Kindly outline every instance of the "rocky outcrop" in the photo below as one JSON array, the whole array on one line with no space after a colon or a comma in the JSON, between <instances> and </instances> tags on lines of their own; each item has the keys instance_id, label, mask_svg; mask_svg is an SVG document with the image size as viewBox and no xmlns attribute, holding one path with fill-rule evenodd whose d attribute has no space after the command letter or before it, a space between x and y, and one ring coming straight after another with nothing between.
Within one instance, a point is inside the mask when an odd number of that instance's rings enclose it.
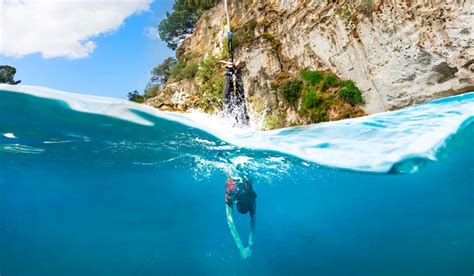
<instances>
[{"instance_id":1,"label":"rocky outcrop","mask_svg":"<svg viewBox=\"0 0 474 276\"><path fill-rule=\"evenodd\" d=\"M246 63L244 75L245 87L251 116L254 120L263 112L284 114L285 125L300 123L298 109L291 106L275 90L273 84L281 79L297 75L302 68L316 69L331 72L340 78L353 80L361 90L365 103L362 107L367 114L391 110L437 98L474 90L473 5L472 0L462 1L371 0L347 1L270 0L232 0L230 5L233 29L240 42L236 50L236 58ZM177 50L177 58L185 58L190 62L197 62L211 55L219 55L222 51L225 34L225 20L223 3L219 2L215 7L204 14L197 24L195 32ZM192 107L198 83L194 80L175 82L171 80L159 96L148 103L157 106L163 105L184 110Z\"/></svg>"},{"instance_id":2,"label":"rocky outcrop","mask_svg":"<svg viewBox=\"0 0 474 276\"><path fill-rule=\"evenodd\" d=\"M148 99L146 103L153 106L165 111L179 111L183 112L191 108L195 107L192 100L193 96L193 92L196 91L196 84L191 80L183 80L179 81L169 82L165 88L155 97Z\"/></svg>"}]
</instances>

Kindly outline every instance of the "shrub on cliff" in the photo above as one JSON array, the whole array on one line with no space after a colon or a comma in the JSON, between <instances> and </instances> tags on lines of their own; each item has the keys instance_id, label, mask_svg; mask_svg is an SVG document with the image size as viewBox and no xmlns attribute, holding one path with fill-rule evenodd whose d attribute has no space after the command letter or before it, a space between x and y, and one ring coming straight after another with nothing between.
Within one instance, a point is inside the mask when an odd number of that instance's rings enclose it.
<instances>
[{"instance_id":1,"label":"shrub on cliff","mask_svg":"<svg viewBox=\"0 0 474 276\"><path fill-rule=\"evenodd\" d=\"M341 98L350 103L354 105L362 104L364 101L362 97L361 92L357 86L355 85L353 81L349 80L345 80L340 83L343 88L339 90L338 94Z\"/></svg>"},{"instance_id":2,"label":"shrub on cliff","mask_svg":"<svg viewBox=\"0 0 474 276\"><path fill-rule=\"evenodd\" d=\"M8 65L1 65L0 68L0 83L4 83L8 84L15 85L19 84L21 81L16 81L15 82L14 77L16 73L16 68Z\"/></svg>"},{"instance_id":3,"label":"shrub on cliff","mask_svg":"<svg viewBox=\"0 0 474 276\"><path fill-rule=\"evenodd\" d=\"M184 61L180 60L169 69L169 78L172 78L176 80L188 79L193 78L196 74L199 68L198 64L192 63L188 64Z\"/></svg>"},{"instance_id":4,"label":"shrub on cliff","mask_svg":"<svg viewBox=\"0 0 474 276\"><path fill-rule=\"evenodd\" d=\"M316 92L312 91L308 91L304 96L303 98L302 105L301 107L302 111L312 109L317 107L322 101L321 97L318 96Z\"/></svg>"},{"instance_id":5,"label":"shrub on cliff","mask_svg":"<svg viewBox=\"0 0 474 276\"><path fill-rule=\"evenodd\" d=\"M181 72L184 68L186 65L186 63L184 61L180 60L170 68L169 73L169 77L173 79L177 79Z\"/></svg>"},{"instance_id":6,"label":"shrub on cliff","mask_svg":"<svg viewBox=\"0 0 474 276\"><path fill-rule=\"evenodd\" d=\"M327 91L329 88L338 86L339 82L337 78L335 76L331 75L326 75L323 80L322 90L325 91Z\"/></svg>"},{"instance_id":7,"label":"shrub on cliff","mask_svg":"<svg viewBox=\"0 0 474 276\"><path fill-rule=\"evenodd\" d=\"M282 94L284 97L291 105L296 106L297 100L299 99L303 86L303 82L300 80L290 80L285 83L281 86L281 90Z\"/></svg>"},{"instance_id":8,"label":"shrub on cliff","mask_svg":"<svg viewBox=\"0 0 474 276\"><path fill-rule=\"evenodd\" d=\"M157 96L160 91L161 87L157 86L149 86L145 89L144 93L143 98L144 96L144 100Z\"/></svg>"},{"instance_id":9,"label":"shrub on cliff","mask_svg":"<svg viewBox=\"0 0 474 276\"><path fill-rule=\"evenodd\" d=\"M196 74L198 70L199 67L198 64L192 63L193 64L188 64L188 65L184 67L181 73L182 78L187 79L193 78Z\"/></svg>"},{"instance_id":10,"label":"shrub on cliff","mask_svg":"<svg viewBox=\"0 0 474 276\"><path fill-rule=\"evenodd\" d=\"M200 98L199 107L205 111L211 113L217 110L221 109L222 105L223 96L224 84L225 79L222 73L222 68L218 64L219 57L215 56L211 56L201 62L200 62L198 71L196 77L201 81L202 85L199 86L199 92Z\"/></svg>"},{"instance_id":11,"label":"shrub on cliff","mask_svg":"<svg viewBox=\"0 0 474 276\"><path fill-rule=\"evenodd\" d=\"M327 114L329 109L335 104L336 100L332 94L312 91L307 91L303 97L302 104L299 111L301 115L309 117L313 123L324 122L329 120Z\"/></svg>"},{"instance_id":12,"label":"shrub on cliff","mask_svg":"<svg viewBox=\"0 0 474 276\"><path fill-rule=\"evenodd\" d=\"M183 40L193 33L197 21L204 12L214 6L217 0L176 0L173 6L173 12L166 12L166 17L161 21L158 27L160 38L167 43L168 47L175 50Z\"/></svg>"},{"instance_id":13,"label":"shrub on cliff","mask_svg":"<svg viewBox=\"0 0 474 276\"><path fill-rule=\"evenodd\" d=\"M307 82L311 85L314 85L318 84L323 80L324 76L324 72L322 71L311 71L307 69L303 69L300 73L301 78Z\"/></svg>"},{"instance_id":14,"label":"shrub on cliff","mask_svg":"<svg viewBox=\"0 0 474 276\"><path fill-rule=\"evenodd\" d=\"M358 105L364 102L360 91L353 81L347 80L340 81L336 76L329 72L321 71L313 71L306 69L302 69L298 78L288 74L279 75L275 76L275 82L272 83L272 89L280 92L287 101L301 116L300 123L315 123L356 117L364 115L364 112ZM265 123L266 129L270 129L281 126L274 124L276 116L268 117L269 123ZM301 100L301 104L297 105L299 100ZM283 121L282 125L286 125Z\"/></svg>"}]
</instances>

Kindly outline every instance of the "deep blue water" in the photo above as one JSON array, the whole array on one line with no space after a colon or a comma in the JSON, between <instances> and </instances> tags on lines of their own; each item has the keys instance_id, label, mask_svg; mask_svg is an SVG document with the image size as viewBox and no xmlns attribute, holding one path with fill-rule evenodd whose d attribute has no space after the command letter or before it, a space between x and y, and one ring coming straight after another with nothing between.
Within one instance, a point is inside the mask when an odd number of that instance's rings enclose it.
<instances>
[{"instance_id":1,"label":"deep blue water","mask_svg":"<svg viewBox=\"0 0 474 276\"><path fill-rule=\"evenodd\" d=\"M205 131L144 113L138 109L133 112L155 125L149 126L109 116L82 112L72 109L66 102L3 90L0 94L0 149L0 275L324 275L473 275L474 268L474 125L470 116L436 149L433 160L414 150L402 160L393 160L393 167L386 172L372 173L324 166L280 152L239 147L219 139ZM225 217L225 179L235 173L246 173L252 178L257 195L257 222L255 248L250 259L242 260L230 235ZM246 236L248 217L238 216L237 221L242 235ZM368 153L360 152L358 158L370 164L382 164ZM394 147L391 151L406 151L408 146L421 143L410 137L403 148ZM299 129L285 131L297 145ZM473 101L473 96L455 99L462 102ZM438 129L434 127L426 131L434 137ZM372 132L363 132L366 136L371 139ZM424 128L422 119L417 129ZM392 123L400 115L393 114Z\"/></svg>"}]
</instances>

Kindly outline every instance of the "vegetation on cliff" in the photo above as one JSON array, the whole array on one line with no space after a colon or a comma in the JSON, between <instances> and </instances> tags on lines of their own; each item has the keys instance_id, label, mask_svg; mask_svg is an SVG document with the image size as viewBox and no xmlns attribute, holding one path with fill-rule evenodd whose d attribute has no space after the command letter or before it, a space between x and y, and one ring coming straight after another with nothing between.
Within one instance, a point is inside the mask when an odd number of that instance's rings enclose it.
<instances>
[{"instance_id":1,"label":"vegetation on cliff","mask_svg":"<svg viewBox=\"0 0 474 276\"><path fill-rule=\"evenodd\" d=\"M385 1L364 0L348 1L292 1L231 1L231 25L234 36L235 59L242 61L247 65L243 72L247 103L252 120L267 129L349 118L365 115L364 110L371 113L394 109L435 97L465 91L473 87L469 77L473 70L465 43L465 23L470 14L467 5L433 3L429 5L415 5L409 1L398 5ZM175 48L184 38L193 35L178 48L177 59L153 70L157 81L151 80L143 96L147 103L162 109L186 111L195 107L211 113L221 109L224 79L222 66L218 66L217 61L226 58L228 41L218 41L226 38L225 16L221 6L202 12L216 4L215 0L191 2L176 0L175 9L163 21L160 29L167 35L161 37ZM422 27L412 19L416 16L425 16L429 23ZM447 33L429 26L446 26L458 31ZM448 47L436 37L446 37L452 44ZM450 55L439 56L436 51L446 52ZM365 91L366 99L362 97L359 87ZM407 33L419 33L419 36L406 36ZM451 12L444 12L444 6L449 6ZM175 20L183 15L188 20ZM189 9L197 5L201 5L201 9ZM402 29L392 28L398 25L407 27ZM307 66L312 70L300 70ZM407 18L404 13L413 15Z\"/></svg>"},{"instance_id":2,"label":"vegetation on cliff","mask_svg":"<svg viewBox=\"0 0 474 276\"><path fill-rule=\"evenodd\" d=\"M221 109L222 107L224 84L224 79L223 72L221 67L218 63L221 57L217 56L211 56L201 62L200 62L198 71L196 75L200 83L198 91L198 106L206 112L211 113Z\"/></svg>"},{"instance_id":3,"label":"vegetation on cliff","mask_svg":"<svg viewBox=\"0 0 474 276\"><path fill-rule=\"evenodd\" d=\"M221 110L222 106L224 82L223 69L218 61L226 58L224 52L218 55L211 55L197 63L187 62L188 58L185 57L179 60L169 57L161 64L155 67L151 72L151 78L142 96L137 90L130 92L127 96L129 100L136 102L141 103L162 94L170 93L166 86L167 82L194 82L199 83L193 96L188 98L185 106L197 107L208 113L212 113ZM172 107L167 106L172 110L180 110Z\"/></svg>"},{"instance_id":4,"label":"vegetation on cliff","mask_svg":"<svg viewBox=\"0 0 474 276\"><path fill-rule=\"evenodd\" d=\"M331 73L322 71L313 71L306 69L302 69L298 77L292 77L278 83L273 83L273 89L280 93L290 106L298 112L301 118L304 123L315 123L357 117L364 115L364 111L358 106L364 103L360 89L350 80L339 80L336 76ZM272 129L285 126L285 114L282 112L272 112L265 118L264 129Z\"/></svg>"},{"instance_id":5,"label":"vegetation on cliff","mask_svg":"<svg viewBox=\"0 0 474 276\"><path fill-rule=\"evenodd\" d=\"M169 77L172 79L176 80L189 79L194 77L198 71L199 65L195 63L188 63L183 60L179 60L176 64L171 67L169 71Z\"/></svg>"},{"instance_id":6,"label":"vegetation on cliff","mask_svg":"<svg viewBox=\"0 0 474 276\"><path fill-rule=\"evenodd\" d=\"M282 52L283 42L278 34L274 34L268 29L262 29L255 17L233 22L232 29L234 33L233 45L238 60L242 53L242 49L258 47L272 50L280 70L267 76L270 80L267 84L268 93L263 94L250 91L247 99L249 107L255 116L260 116L263 121L262 129L272 129L296 125L336 120L361 116L365 114L360 105L364 103L360 89L351 80L341 80L333 73L326 71L302 69ZM198 108L205 112L212 113L222 110L224 80L224 68L218 64L218 60L227 59L228 52L226 39L219 36L221 48L219 54L204 53L199 49L195 49L185 46L181 49L177 59L169 58L153 69L151 78L142 98L132 94L137 102L151 100L150 104L166 110L186 110L190 108ZM199 18L208 9L215 5L216 0L189 1L183 0L176 0L172 13L168 13L166 17L160 24L159 29L161 38L168 43L169 48L175 49L183 40L191 35ZM205 31L206 37L212 34L215 38L219 30ZM354 8L339 11L353 14ZM204 35L198 32L198 37ZM207 24L205 19L202 24Z\"/></svg>"},{"instance_id":7,"label":"vegetation on cliff","mask_svg":"<svg viewBox=\"0 0 474 276\"><path fill-rule=\"evenodd\" d=\"M167 43L168 47L175 50L180 43L186 38L193 33L196 23L203 13L205 11L209 9L215 5L216 0L176 0L173 6L173 10L171 13L167 12L166 16L160 23L158 27L160 38Z\"/></svg>"}]
</instances>

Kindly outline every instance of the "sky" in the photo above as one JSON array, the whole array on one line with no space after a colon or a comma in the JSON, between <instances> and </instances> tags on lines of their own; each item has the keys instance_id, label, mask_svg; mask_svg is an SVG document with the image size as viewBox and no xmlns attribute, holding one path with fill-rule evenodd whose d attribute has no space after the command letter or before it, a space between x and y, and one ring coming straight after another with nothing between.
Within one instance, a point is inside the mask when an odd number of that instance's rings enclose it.
<instances>
[{"instance_id":1,"label":"sky","mask_svg":"<svg viewBox=\"0 0 474 276\"><path fill-rule=\"evenodd\" d=\"M16 80L22 80L21 84L42 86L72 92L118 98L126 98L127 93L134 90L143 91L149 79L151 70L169 56L174 56L174 52L167 48L165 43L158 38L156 27L167 11L171 10L174 0L79 0L75 1L61 0L0 0L0 65L10 65L17 68Z\"/></svg>"}]
</instances>

